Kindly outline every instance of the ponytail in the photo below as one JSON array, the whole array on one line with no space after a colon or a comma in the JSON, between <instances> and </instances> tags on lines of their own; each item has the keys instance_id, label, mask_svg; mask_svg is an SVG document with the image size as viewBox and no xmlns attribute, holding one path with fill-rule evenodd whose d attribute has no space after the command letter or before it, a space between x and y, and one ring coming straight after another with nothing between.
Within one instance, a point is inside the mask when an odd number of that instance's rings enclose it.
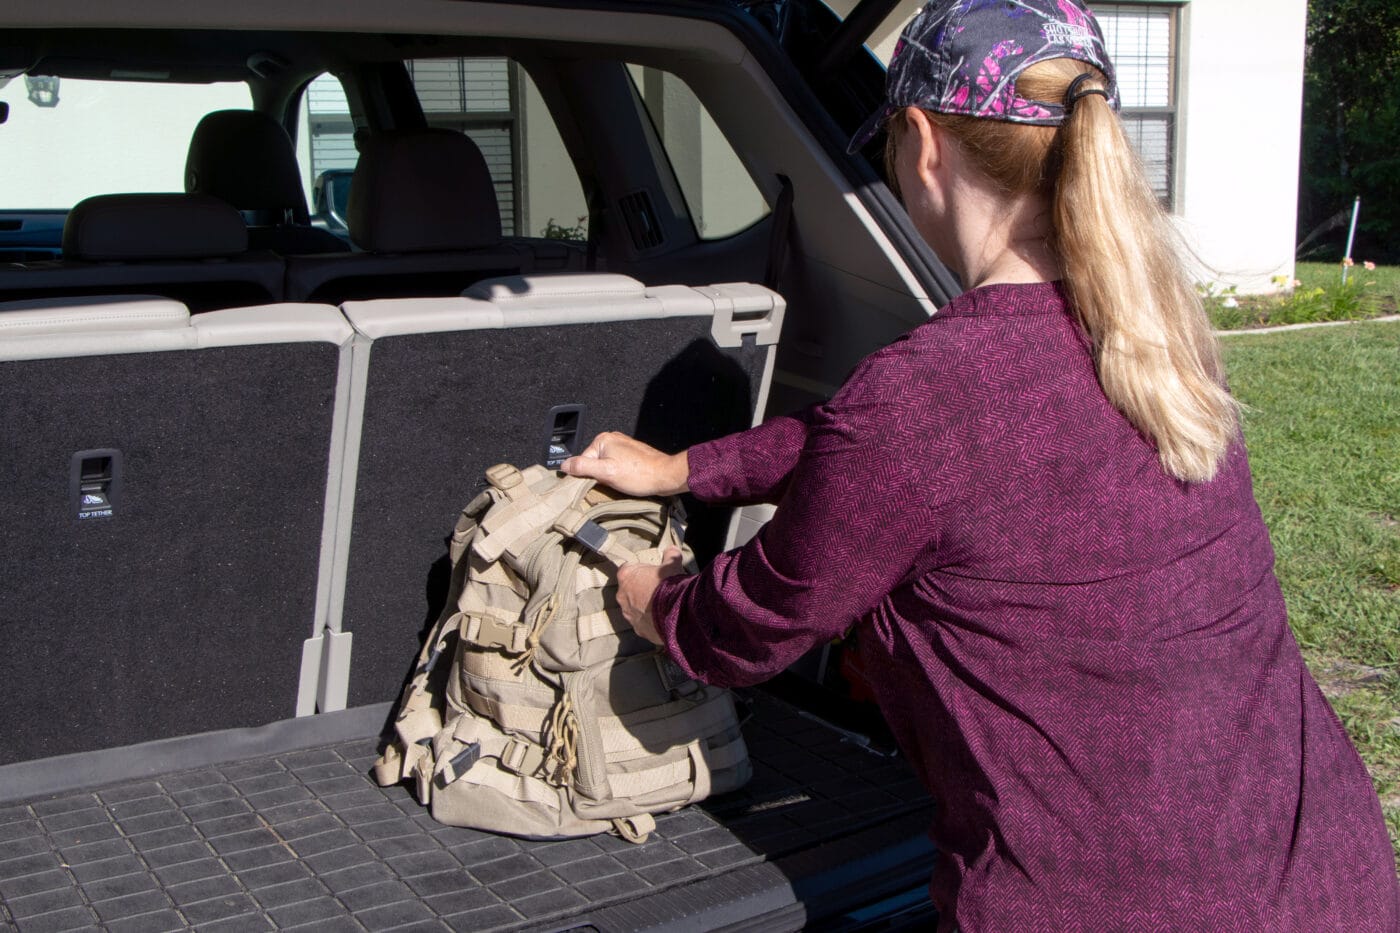
<instances>
[{"instance_id":1,"label":"ponytail","mask_svg":"<svg viewBox=\"0 0 1400 933\"><path fill-rule=\"evenodd\" d=\"M1035 127L982 118L928 113L929 119L951 133L986 175L1007 194L1042 193L1052 206L1054 246L1071 303L1092 346L1098 378L1108 400L1155 445L1164 471L1182 481L1203 482L1214 477L1237 430L1237 405L1225 388L1222 360L1201 301L1190 281L1178 235L1147 182L1139 160L1102 91L1101 73L1075 60L1054 59L1030 67L1017 78L1017 95L1028 100L1062 101L1071 82L1088 72L1061 127Z\"/></svg>"}]
</instances>

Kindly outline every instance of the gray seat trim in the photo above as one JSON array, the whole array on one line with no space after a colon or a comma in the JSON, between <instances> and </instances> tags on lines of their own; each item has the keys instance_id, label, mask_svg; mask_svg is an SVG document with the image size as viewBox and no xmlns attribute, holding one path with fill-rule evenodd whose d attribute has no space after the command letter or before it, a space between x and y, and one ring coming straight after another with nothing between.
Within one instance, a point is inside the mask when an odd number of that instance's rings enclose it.
<instances>
[{"instance_id":1,"label":"gray seat trim","mask_svg":"<svg viewBox=\"0 0 1400 933\"><path fill-rule=\"evenodd\" d=\"M84 298L60 298L0 303L0 361L41 359L296 342L327 342L347 347L355 332L337 309L325 305L277 304L190 314L183 304L167 299L139 296L104 296Z\"/></svg>"}]
</instances>

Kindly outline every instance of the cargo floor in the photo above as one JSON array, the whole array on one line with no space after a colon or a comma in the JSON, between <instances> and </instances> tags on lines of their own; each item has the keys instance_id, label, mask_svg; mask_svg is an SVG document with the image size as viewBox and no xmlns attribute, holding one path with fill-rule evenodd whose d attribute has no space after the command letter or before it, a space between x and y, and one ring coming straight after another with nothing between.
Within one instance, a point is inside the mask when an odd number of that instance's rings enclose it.
<instances>
[{"instance_id":1,"label":"cargo floor","mask_svg":"<svg viewBox=\"0 0 1400 933\"><path fill-rule=\"evenodd\" d=\"M366 776L376 751L372 738L165 774L0 806L0 923L24 932L100 928L115 931L302 929L609 930L627 929L796 928L803 924L803 887L829 895L843 885L860 888L859 860L910 853L894 874L926 875L929 852L917 841L927 823L927 798L901 758L878 755L767 693L754 692L746 731L756 777L744 790L658 818L657 831L640 847L608 836L561 841L528 841L436 824L403 786L380 789Z\"/></svg>"}]
</instances>

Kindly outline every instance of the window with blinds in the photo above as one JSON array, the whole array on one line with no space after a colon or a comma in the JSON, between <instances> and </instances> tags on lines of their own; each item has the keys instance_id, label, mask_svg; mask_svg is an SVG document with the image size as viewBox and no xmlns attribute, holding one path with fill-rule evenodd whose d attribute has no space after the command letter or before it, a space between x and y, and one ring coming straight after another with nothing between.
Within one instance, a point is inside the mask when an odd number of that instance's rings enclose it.
<instances>
[{"instance_id":1,"label":"window with blinds","mask_svg":"<svg viewBox=\"0 0 1400 933\"><path fill-rule=\"evenodd\" d=\"M354 127L344 90L338 79L330 74L322 74L312 81L306 92L306 110L310 158L310 172L312 180L329 169L354 169L358 156L353 141Z\"/></svg>"},{"instance_id":2,"label":"window with blinds","mask_svg":"<svg viewBox=\"0 0 1400 933\"><path fill-rule=\"evenodd\" d=\"M1177 8L1173 6L1129 4L1095 4L1093 10L1104 32L1108 50L1116 68L1125 128L1143 160L1152 189L1169 209L1173 206L1176 121L1176 38Z\"/></svg>"},{"instance_id":3,"label":"window with blinds","mask_svg":"<svg viewBox=\"0 0 1400 933\"><path fill-rule=\"evenodd\" d=\"M454 59L413 60L405 62L429 125L461 130L475 142L485 158L495 186L503 233L507 235L524 235L526 231L516 230L519 207L517 180L520 175L518 157L520 141L515 70L506 58Z\"/></svg>"}]
</instances>

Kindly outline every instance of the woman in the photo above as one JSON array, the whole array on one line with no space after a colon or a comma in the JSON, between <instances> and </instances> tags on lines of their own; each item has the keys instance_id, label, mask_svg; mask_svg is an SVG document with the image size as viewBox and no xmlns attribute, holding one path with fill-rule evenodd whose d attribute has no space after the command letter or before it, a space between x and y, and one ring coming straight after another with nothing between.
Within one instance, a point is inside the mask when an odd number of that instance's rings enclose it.
<instances>
[{"instance_id":1,"label":"woman","mask_svg":"<svg viewBox=\"0 0 1400 933\"><path fill-rule=\"evenodd\" d=\"M1077 0L958 1L927 6L907 27L889 69L887 104L853 143L864 143L878 119L889 127L888 166L916 228L970 289L910 334L867 358L830 402L670 457L622 435L605 434L563 468L638 494L690 492L707 502L779 501L776 516L753 542L684 577L674 554L661 568L632 566L620 574L619 598L632 623L697 678L719 685L751 684L776 674L812 646L852 629L889 726L938 802L932 836L941 854L930 889L946 928L968 931L1104 929L1395 930L1400 922L1400 892L1377 799L1361 761L1304 666L1290 632L1217 349L1162 215L1117 120L1115 79L1097 24Z\"/></svg>"}]
</instances>

